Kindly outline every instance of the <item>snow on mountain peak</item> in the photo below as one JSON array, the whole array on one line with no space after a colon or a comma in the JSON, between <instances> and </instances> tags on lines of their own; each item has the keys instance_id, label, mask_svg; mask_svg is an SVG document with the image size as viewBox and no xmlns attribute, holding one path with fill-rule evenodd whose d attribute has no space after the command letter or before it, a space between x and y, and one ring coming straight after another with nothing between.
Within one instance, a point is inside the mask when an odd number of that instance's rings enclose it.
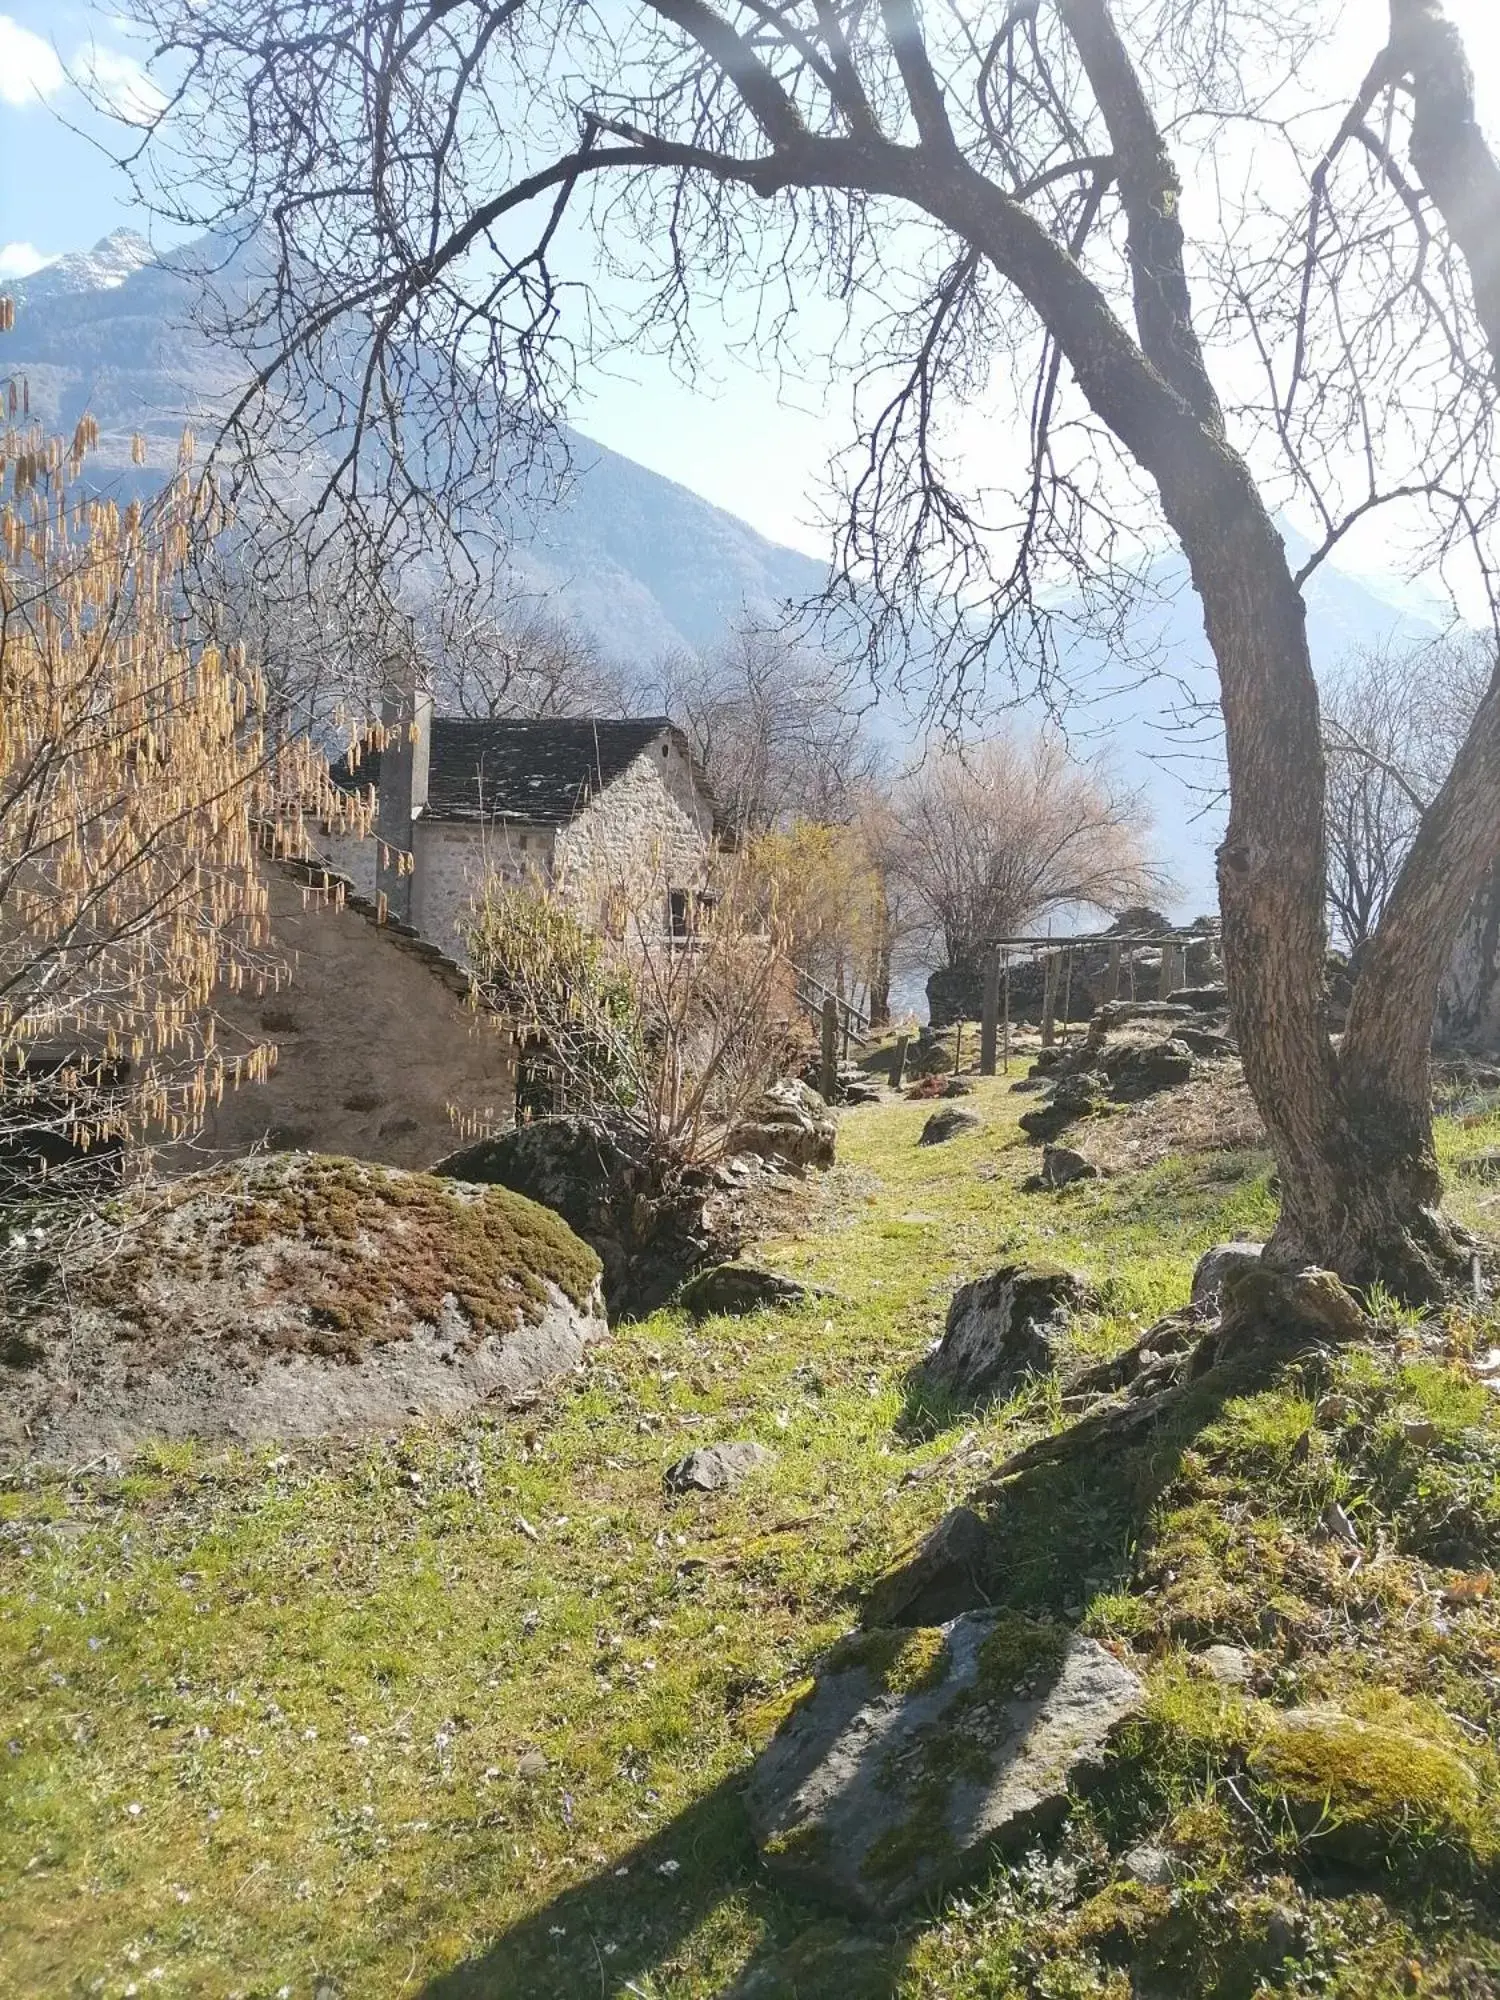
<instances>
[{"instance_id":1,"label":"snow on mountain peak","mask_svg":"<svg viewBox=\"0 0 1500 2000\"><path fill-rule=\"evenodd\" d=\"M156 261L156 254L143 236L129 228L121 227L104 236L87 252L68 253L47 265L30 281L31 285L52 292L79 293L112 289L122 284L137 270Z\"/></svg>"}]
</instances>

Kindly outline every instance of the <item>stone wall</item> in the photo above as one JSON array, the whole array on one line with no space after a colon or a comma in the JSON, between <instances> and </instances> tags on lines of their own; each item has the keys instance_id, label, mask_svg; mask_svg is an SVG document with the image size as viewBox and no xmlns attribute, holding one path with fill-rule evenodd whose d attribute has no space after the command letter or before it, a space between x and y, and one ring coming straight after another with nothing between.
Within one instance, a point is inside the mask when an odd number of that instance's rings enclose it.
<instances>
[{"instance_id":1,"label":"stone wall","mask_svg":"<svg viewBox=\"0 0 1500 2000\"><path fill-rule=\"evenodd\" d=\"M551 828L535 826L482 826L462 822L418 820L413 830L414 865L410 920L414 928L460 962L466 962L461 924L482 883L487 870L497 870L508 883L551 878L554 834ZM377 895L376 838L324 833L315 841L319 858L335 873L346 879L363 897L373 901Z\"/></svg>"},{"instance_id":2,"label":"stone wall","mask_svg":"<svg viewBox=\"0 0 1500 2000\"><path fill-rule=\"evenodd\" d=\"M265 1083L244 1086L211 1110L199 1153L238 1157L262 1142L276 1149L302 1148L355 1156L399 1167L424 1168L452 1150L464 1131L509 1122L515 1096L511 1046L491 1018L470 1008L459 970L417 939L377 925L356 907L337 908L309 895L286 870L272 864L267 874L273 937L292 974L276 993L220 993L215 1002L226 1052L268 1040L278 1047L277 1065Z\"/></svg>"},{"instance_id":3,"label":"stone wall","mask_svg":"<svg viewBox=\"0 0 1500 2000\"><path fill-rule=\"evenodd\" d=\"M462 961L467 961L461 926L488 873L497 873L508 884L550 880L553 864L554 833L551 828L513 825L481 825L437 820L416 823L414 843L415 870L411 921L419 932Z\"/></svg>"},{"instance_id":4,"label":"stone wall","mask_svg":"<svg viewBox=\"0 0 1500 2000\"><path fill-rule=\"evenodd\" d=\"M669 889L701 887L712 829L712 811L697 789L688 755L673 737L664 733L556 836L554 877L557 888L585 923L602 928L608 920L610 904L622 897L642 908L658 897L662 925L666 924Z\"/></svg>"}]
</instances>

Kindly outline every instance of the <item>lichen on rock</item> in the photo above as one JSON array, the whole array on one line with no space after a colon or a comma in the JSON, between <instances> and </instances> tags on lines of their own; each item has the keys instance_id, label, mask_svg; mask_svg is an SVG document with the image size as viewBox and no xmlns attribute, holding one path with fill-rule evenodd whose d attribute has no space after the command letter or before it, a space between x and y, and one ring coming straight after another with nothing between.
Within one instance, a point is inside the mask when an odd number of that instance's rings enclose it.
<instances>
[{"instance_id":1,"label":"lichen on rock","mask_svg":"<svg viewBox=\"0 0 1500 2000\"><path fill-rule=\"evenodd\" d=\"M1115 1728L1145 1699L1141 1680L1097 1642L1030 1621L971 1612L941 1627L865 1632L835 1648L812 1694L802 1700L757 1762L748 1793L751 1823L768 1866L796 1886L868 1913L884 1916L949 1883L994 1851L1024 1845L1066 1815L1073 1791L1099 1773Z\"/></svg>"}]
</instances>

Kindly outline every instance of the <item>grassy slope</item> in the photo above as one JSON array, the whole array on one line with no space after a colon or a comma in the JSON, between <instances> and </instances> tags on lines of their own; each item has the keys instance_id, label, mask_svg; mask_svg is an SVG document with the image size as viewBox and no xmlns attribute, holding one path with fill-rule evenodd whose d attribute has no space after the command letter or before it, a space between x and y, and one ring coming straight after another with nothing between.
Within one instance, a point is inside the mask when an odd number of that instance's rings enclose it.
<instances>
[{"instance_id":1,"label":"grassy slope","mask_svg":"<svg viewBox=\"0 0 1500 2000\"><path fill-rule=\"evenodd\" d=\"M904 1544L975 1483L975 1460L1057 1421L1045 1391L983 1415L923 1407L906 1377L938 1329L954 1283L1015 1252L1075 1263L1101 1283L1109 1313L1082 1330L1081 1345L1105 1352L1183 1295L1199 1249L1270 1222L1263 1161L1200 1153L1054 1199L1021 1194L1016 1097L982 1084L985 1131L937 1150L914 1147L927 1107L878 1107L845 1118L843 1202L805 1239L773 1246L773 1262L838 1289L839 1304L694 1329L670 1313L616 1334L576 1386L531 1416L298 1456L150 1452L124 1472L32 1479L0 1495L4 1748L0 1755L0 1982L8 1994L649 1996L709 2000L750 1963L780 1967L768 1994L943 1996L1117 1992L1193 1992L1254 1992L1268 1934L1293 1943L1278 1979L1304 1991L1488 1991L1490 1769L1477 1745L1423 1701L1442 1700L1481 1735L1500 1711L1500 1624L1488 1602L1444 1608L1441 1582L1493 1555L1496 1471L1488 1408L1439 1364L1341 1363L1350 1380L1283 1382L1204 1412L1131 1489L1046 1486L1016 1504L1012 1601L1090 1625L1152 1661L1153 1708L1116 1774L1051 1857L1008 1871L871 1952L761 1880L743 1830L734 1783L826 1644L855 1621L862 1593ZM1307 1816L1307 1748L1274 1739L1275 1706L1320 1701L1349 1683L1374 1721L1356 1752L1418 1740L1434 1750L1419 1803L1357 1795ZM666 1499L661 1469L685 1448L723 1436L757 1436L780 1452L776 1469L732 1498ZM1260 1646L1271 1702L1224 1693L1188 1671L1180 1643L1221 1636ZM1175 1847L1177 1890L1122 1885L1113 1856L1146 1835ZM1311 1527L1329 1497L1342 1497L1377 1555L1354 1575ZM1498 1134L1484 1123L1445 1131L1448 1148L1474 1152ZM1413 1446L1402 1425L1433 1420L1436 1438Z\"/></svg>"}]
</instances>

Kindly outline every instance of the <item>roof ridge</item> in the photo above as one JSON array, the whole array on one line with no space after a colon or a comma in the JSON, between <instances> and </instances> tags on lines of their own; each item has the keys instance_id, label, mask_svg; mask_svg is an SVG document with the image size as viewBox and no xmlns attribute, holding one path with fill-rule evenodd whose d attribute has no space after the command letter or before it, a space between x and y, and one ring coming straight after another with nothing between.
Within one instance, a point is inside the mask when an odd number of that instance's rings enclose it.
<instances>
[{"instance_id":1,"label":"roof ridge","mask_svg":"<svg viewBox=\"0 0 1500 2000\"><path fill-rule=\"evenodd\" d=\"M457 998L487 1006L470 971L411 926L382 912L379 902L362 895L350 880L316 858L276 853L263 849L269 859L302 888L327 897L335 909L349 909L397 948L419 961Z\"/></svg>"}]
</instances>

